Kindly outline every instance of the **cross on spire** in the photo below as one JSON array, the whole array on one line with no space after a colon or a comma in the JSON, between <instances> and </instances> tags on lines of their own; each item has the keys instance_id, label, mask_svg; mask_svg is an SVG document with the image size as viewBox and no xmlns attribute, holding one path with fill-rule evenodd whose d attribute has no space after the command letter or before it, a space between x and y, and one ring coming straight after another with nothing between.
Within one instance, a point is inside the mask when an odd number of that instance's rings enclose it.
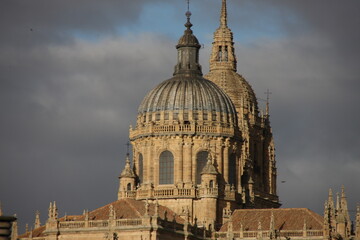
<instances>
[{"instance_id":1,"label":"cross on spire","mask_svg":"<svg viewBox=\"0 0 360 240\"><path fill-rule=\"evenodd\" d=\"M190 0L187 0L187 11L190 11Z\"/></svg>"},{"instance_id":2,"label":"cross on spire","mask_svg":"<svg viewBox=\"0 0 360 240\"><path fill-rule=\"evenodd\" d=\"M264 94L268 95L267 96L266 101L266 115L269 115L269 105L270 95L273 93L269 91L269 89L267 89L267 90Z\"/></svg>"}]
</instances>

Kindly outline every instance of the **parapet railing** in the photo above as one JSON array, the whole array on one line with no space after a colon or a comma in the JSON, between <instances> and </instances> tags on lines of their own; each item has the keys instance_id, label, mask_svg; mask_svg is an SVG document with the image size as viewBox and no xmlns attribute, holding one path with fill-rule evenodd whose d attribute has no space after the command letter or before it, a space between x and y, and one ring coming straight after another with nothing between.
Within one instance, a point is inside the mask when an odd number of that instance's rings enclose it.
<instances>
[{"instance_id":1,"label":"parapet railing","mask_svg":"<svg viewBox=\"0 0 360 240\"><path fill-rule=\"evenodd\" d=\"M140 188L135 190L124 190L119 192L120 198L131 198L139 200L142 200L156 198L160 199L173 198L193 198L214 197L220 197L229 200L235 200L236 194L235 190L230 190L220 191L220 189L216 187L212 187L199 188L195 187L191 188L182 188L171 187L167 188L154 188L144 189Z\"/></svg>"},{"instance_id":2,"label":"parapet railing","mask_svg":"<svg viewBox=\"0 0 360 240\"><path fill-rule=\"evenodd\" d=\"M221 239L228 239L229 234L230 234L236 239L251 239L268 238L269 240L271 233L268 231L263 231L259 230L257 231L252 231L230 232L219 232L215 234L216 238ZM317 239L322 238L323 234L323 230L282 230L280 231L276 231L276 236L272 236L275 238L275 237L292 238L297 238L312 237Z\"/></svg>"},{"instance_id":3,"label":"parapet railing","mask_svg":"<svg viewBox=\"0 0 360 240\"><path fill-rule=\"evenodd\" d=\"M59 228L60 230L69 229L90 228L106 228L113 224L113 226L118 227L139 226L144 224L141 218L137 219L116 219L112 221L110 220L93 220L85 221L87 220L81 221L63 221L59 222Z\"/></svg>"},{"instance_id":4,"label":"parapet railing","mask_svg":"<svg viewBox=\"0 0 360 240\"><path fill-rule=\"evenodd\" d=\"M152 124L144 126L139 126L134 129L130 129L130 137L131 139L142 135L148 134L152 135L153 134L157 135L173 133L193 134L198 133L209 134L213 133L216 134L221 133L229 135L234 135L234 131L235 132L233 127L225 127L220 125L216 126L201 125L187 124L163 125L157 126Z\"/></svg>"}]
</instances>

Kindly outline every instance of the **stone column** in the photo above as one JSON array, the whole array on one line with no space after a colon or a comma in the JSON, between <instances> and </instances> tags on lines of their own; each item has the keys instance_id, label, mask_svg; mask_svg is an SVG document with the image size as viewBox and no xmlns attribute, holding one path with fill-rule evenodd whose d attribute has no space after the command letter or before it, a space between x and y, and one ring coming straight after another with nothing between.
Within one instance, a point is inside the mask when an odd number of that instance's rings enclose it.
<instances>
[{"instance_id":1,"label":"stone column","mask_svg":"<svg viewBox=\"0 0 360 240\"><path fill-rule=\"evenodd\" d=\"M226 183L230 182L229 181L228 176L229 178L229 144L226 142L224 146L224 166L223 175Z\"/></svg>"},{"instance_id":2,"label":"stone column","mask_svg":"<svg viewBox=\"0 0 360 240\"><path fill-rule=\"evenodd\" d=\"M217 154L218 156L216 160L217 160L218 167L217 165L217 167L220 174L223 174L224 165L223 148L223 143L222 139L218 139L217 150L218 148L218 154Z\"/></svg>"},{"instance_id":3,"label":"stone column","mask_svg":"<svg viewBox=\"0 0 360 240\"><path fill-rule=\"evenodd\" d=\"M192 166L192 144L191 139L190 137L186 143L185 141L184 148L184 156L183 168L184 170L183 175L183 179L185 183L190 183L192 180L192 170L194 166Z\"/></svg>"},{"instance_id":4,"label":"stone column","mask_svg":"<svg viewBox=\"0 0 360 240\"><path fill-rule=\"evenodd\" d=\"M177 163L175 162L175 166L177 164L177 168L174 168L178 170L175 172L176 176L176 182L174 183L182 183L183 181L183 144L183 139L180 139L179 143L178 141L178 159Z\"/></svg>"},{"instance_id":5,"label":"stone column","mask_svg":"<svg viewBox=\"0 0 360 240\"><path fill-rule=\"evenodd\" d=\"M152 156L152 150L153 150L151 145L152 145L151 141L147 141L147 146L146 144L147 150L147 165L145 169L147 170L147 177L146 181L147 183L151 183L153 182L152 175L153 164L154 162Z\"/></svg>"}]
</instances>

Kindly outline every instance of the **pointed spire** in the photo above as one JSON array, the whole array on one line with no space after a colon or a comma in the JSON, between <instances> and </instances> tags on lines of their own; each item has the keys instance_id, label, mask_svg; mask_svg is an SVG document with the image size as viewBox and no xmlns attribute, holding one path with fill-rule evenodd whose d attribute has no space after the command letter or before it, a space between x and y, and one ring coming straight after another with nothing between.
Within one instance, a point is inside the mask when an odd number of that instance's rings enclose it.
<instances>
[{"instance_id":1,"label":"pointed spire","mask_svg":"<svg viewBox=\"0 0 360 240\"><path fill-rule=\"evenodd\" d=\"M329 208L330 206L332 210L334 206L333 195L332 189L330 187L328 197L328 202Z\"/></svg>"},{"instance_id":2,"label":"pointed spire","mask_svg":"<svg viewBox=\"0 0 360 240\"><path fill-rule=\"evenodd\" d=\"M40 227L41 226L40 217L40 212L38 211L36 211L35 216L34 229L36 229Z\"/></svg>"},{"instance_id":3,"label":"pointed spire","mask_svg":"<svg viewBox=\"0 0 360 240\"><path fill-rule=\"evenodd\" d=\"M339 210L340 208L340 200L339 193L336 193L336 210Z\"/></svg>"},{"instance_id":4,"label":"pointed spire","mask_svg":"<svg viewBox=\"0 0 360 240\"><path fill-rule=\"evenodd\" d=\"M233 38L233 34L229 28L227 22L228 15L227 12L227 5L226 0L222 0L222 4L220 16L220 25L217 29L214 34L214 39L212 49L212 53L210 59L210 72L217 70L230 70L236 72L237 64L235 53Z\"/></svg>"},{"instance_id":5,"label":"pointed spire","mask_svg":"<svg viewBox=\"0 0 360 240\"><path fill-rule=\"evenodd\" d=\"M208 154L208 157L206 165L204 166L202 172L200 173L201 175L205 174L209 174L216 175L218 174L218 172L213 164L212 158L211 154Z\"/></svg>"},{"instance_id":6,"label":"pointed spire","mask_svg":"<svg viewBox=\"0 0 360 240\"><path fill-rule=\"evenodd\" d=\"M0 201L0 216L4 215L3 214L2 207L2 203Z\"/></svg>"},{"instance_id":7,"label":"pointed spire","mask_svg":"<svg viewBox=\"0 0 360 240\"><path fill-rule=\"evenodd\" d=\"M134 178L136 177L132 168L131 169L131 164L129 156L129 154L127 154L126 159L126 161L124 169L121 174L120 177L121 178L127 177L130 178Z\"/></svg>"},{"instance_id":8,"label":"pointed spire","mask_svg":"<svg viewBox=\"0 0 360 240\"><path fill-rule=\"evenodd\" d=\"M229 27L227 25L227 5L226 0L222 0L222 6L221 13L220 22L220 26L225 28Z\"/></svg>"},{"instance_id":9,"label":"pointed spire","mask_svg":"<svg viewBox=\"0 0 360 240\"><path fill-rule=\"evenodd\" d=\"M53 218L56 219L58 218L58 209L56 205L56 203L54 200L53 205Z\"/></svg>"},{"instance_id":10,"label":"pointed spire","mask_svg":"<svg viewBox=\"0 0 360 240\"><path fill-rule=\"evenodd\" d=\"M50 202L48 210L48 218L51 219L53 218L53 207L52 202Z\"/></svg>"},{"instance_id":11,"label":"pointed spire","mask_svg":"<svg viewBox=\"0 0 360 240\"><path fill-rule=\"evenodd\" d=\"M342 185L341 191L340 206L345 213L346 215L348 211L347 201L346 198L344 185Z\"/></svg>"}]
</instances>

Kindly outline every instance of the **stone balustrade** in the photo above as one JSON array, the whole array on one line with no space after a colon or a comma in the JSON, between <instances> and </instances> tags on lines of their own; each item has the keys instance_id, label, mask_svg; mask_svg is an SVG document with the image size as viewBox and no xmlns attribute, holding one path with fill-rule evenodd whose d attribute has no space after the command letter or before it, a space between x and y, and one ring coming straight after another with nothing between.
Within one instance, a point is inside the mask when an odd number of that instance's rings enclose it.
<instances>
[{"instance_id":1,"label":"stone balustrade","mask_svg":"<svg viewBox=\"0 0 360 240\"><path fill-rule=\"evenodd\" d=\"M207 125L184 124L166 125L154 125L150 124L150 125L143 126L139 127L139 126L134 129L130 129L130 139L134 139L141 136L146 135L167 135L172 133L191 134L223 134L233 136L234 134L234 127L224 127L220 125L215 126Z\"/></svg>"},{"instance_id":2,"label":"stone balustrade","mask_svg":"<svg viewBox=\"0 0 360 240\"><path fill-rule=\"evenodd\" d=\"M92 228L108 228L110 224L111 220L93 220L89 221L83 220L85 221L60 221L59 224L59 230L73 229ZM143 219L139 218L140 219L119 219L113 220L113 224L114 226L119 228L123 227L136 226L145 225L145 223L143 223Z\"/></svg>"},{"instance_id":3,"label":"stone balustrade","mask_svg":"<svg viewBox=\"0 0 360 240\"><path fill-rule=\"evenodd\" d=\"M232 235L234 239L258 239L259 237L265 239L269 239L270 237L270 233L271 232L267 231L257 230L259 231L252 231L230 232L226 232L216 233L215 235L217 239L228 239L228 235L230 234ZM323 235L323 231L321 230L310 230L286 231L284 230L280 231L276 230L276 235L281 238L302 239L306 238L315 239L322 239Z\"/></svg>"},{"instance_id":4,"label":"stone balustrade","mask_svg":"<svg viewBox=\"0 0 360 240\"><path fill-rule=\"evenodd\" d=\"M183 198L197 198L212 197L216 197L223 198L227 200L235 200L236 196L236 192L233 190L220 191L217 187L213 188L208 187L204 188L199 188L195 187L191 188L161 187L154 188L144 189L140 188L135 190L124 190L119 193L120 198L130 198L138 200L155 199Z\"/></svg>"}]
</instances>

